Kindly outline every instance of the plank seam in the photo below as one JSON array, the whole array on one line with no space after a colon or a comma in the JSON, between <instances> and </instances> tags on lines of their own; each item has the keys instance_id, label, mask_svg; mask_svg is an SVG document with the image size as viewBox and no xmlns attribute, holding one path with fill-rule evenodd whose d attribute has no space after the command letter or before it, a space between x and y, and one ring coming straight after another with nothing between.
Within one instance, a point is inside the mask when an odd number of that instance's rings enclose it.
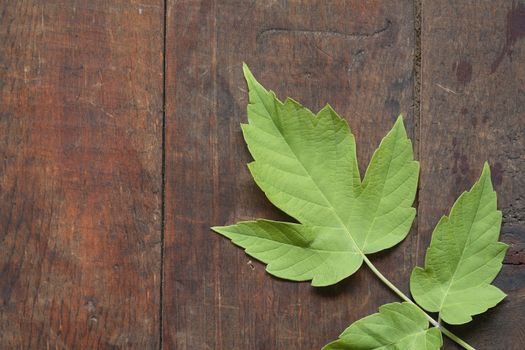
<instances>
[{"instance_id":1,"label":"plank seam","mask_svg":"<svg viewBox=\"0 0 525 350\"><path fill-rule=\"evenodd\" d=\"M413 101L412 108L414 116L414 123L415 153L416 158L421 161L420 157L421 153L421 90L422 86L421 81L421 67L422 63L421 50L421 42L422 0L414 0L413 3L414 29L414 43L413 66L413 75L414 79L413 86ZM415 245L416 249L415 256L416 261L414 262L417 264L420 254L419 250L420 242L420 234L419 230L420 226L420 215L416 215L416 240ZM418 193L415 205L419 214L419 190Z\"/></svg>"},{"instance_id":2,"label":"plank seam","mask_svg":"<svg viewBox=\"0 0 525 350\"><path fill-rule=\"evenodd\" d=\"M164 260L165 238L165 209L166 187L166 89L167 83L166 79L167 63L166 57L167 45L167 0L163 0L163 40L162 69L162 128L161 175L161 238L160 261L160 288L159 292L160 296L159 307L159 349L163 350L163 317L164 295L163 291L164 287Z\"/></svg>"}]
</instances>

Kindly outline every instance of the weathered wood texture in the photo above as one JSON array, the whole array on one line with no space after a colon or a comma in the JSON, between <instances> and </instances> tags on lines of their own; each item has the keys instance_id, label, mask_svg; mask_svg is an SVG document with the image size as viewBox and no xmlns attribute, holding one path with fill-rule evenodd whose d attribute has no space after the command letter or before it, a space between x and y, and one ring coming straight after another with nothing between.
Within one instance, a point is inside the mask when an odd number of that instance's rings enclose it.
<instances>
[{"instance_id":1,"label":"weathered wood texture","mask_svg":"<svg viewBox=\"0 0 525 350\"><path fill-rule=\"evenodd\" d=\"M292 283L269 277L263 267L225 239L211 232L209 227L254 218L288 219L268 202L252 180L245 165L251 160L238 125L246 120L247 95L240 62L246 61L260 81L283 98L290 95L315 111L328 102L347 119L357 138L360 169L364 171L370 156L399 113L404 113L407 127L422 167L417 222L408 238L393 250L371 257L381 271L403 290L408 291L408 277L414 264L421 263L435 223L448 211L456 197L477 179L484 160L489 160L504 219L502 239L511 245L503 270L495 283L510 295L502 304L466 326L453 328L479 349L525 349L525 183L525 5L516 1L325 1L159 0L127 1L24 0L0 2L0 276L0 349L218 349L237 350L318 349L353 321L376 311L380 304L398 299L365 268L334 287L314 289L307 283ZM162 190L165 194L164 272L161 277ZM165 155L165 189L162 185L162 151ZM413 77L421 62L420 85ZM166 147L162 149L164 107ZM447 340L445 349L457 348ZM422 7L421 22L415 12Z\"/></svg>"},{"instance_id":2,"label":"weathered wood texture","mask_svg":"<svg viewBox=\"0 0 525 350\"><path fill-rule=\"evenodd\" d=\"M0 349L99 349L118 348L155 349L159 341L161 161L162 121L162 37L163 5L161 1L149 0L133 3L126 1L24 1L0 2L0 219Z\"/></svg>"},{"instance_id":3,"label":"weathered wood texture","mask_svg":"<svg viewBox=\"0 0 525 350\"><path fill-rule=\"evenodd\" d=\"M252 180L246 166L250 157L242 138L239 124L246 121L246 86L242 77L241 62L245 60L263 84L276 91L280 97L292 96L313 110L318 110L327 102L347 118L357 138L360 165L363 169L381 138L391 127L398 113L405 113L409 132L414 136L414 122L411 109L413 85L413 4L407 1L337 1L185 1L168 1L167 36L166 210L163 339L165 349L253 349L264 350L287 349L317 349L334 338L351 322L376 310L379 305L396 298L365 268L344 282L330 288L314 289L307 283L293 283L275 279L266 274L263 265L249 259L244 252L210 231L209 227L258 217L278 219L284 216L268 202ZM379 267L406 291L409 272L415 261L413 252L415 239L409 238L392 254L373 257Z\"/></svg>"},{"instance_id":4,"label":"weathered wood texture","mask_svg":"<svg viewBox=\"0 0 525 350\"><path fill-rule=\"evenodd\" d=\"M458 330L478 349L525 349L525 332L522 326L525 322L525 256L523 248L525 241L525 102L525 39L525 5L509 1L446 1L424 0L422 10L422 70L420 140L420 159L422 168L419 197L419 262L422 263L423 252L429 241L432 229L442 215L446 214L457 196L470 187L479 175L484 161L488 160L492 168L492 177L498 196L499 207L503 213L502 240L511 244L503 270L495 283L508 293L508 298L499 306L476 318L472 324ZM448 343L446 348L455 348Z\"/></svg>"}]
</instances>

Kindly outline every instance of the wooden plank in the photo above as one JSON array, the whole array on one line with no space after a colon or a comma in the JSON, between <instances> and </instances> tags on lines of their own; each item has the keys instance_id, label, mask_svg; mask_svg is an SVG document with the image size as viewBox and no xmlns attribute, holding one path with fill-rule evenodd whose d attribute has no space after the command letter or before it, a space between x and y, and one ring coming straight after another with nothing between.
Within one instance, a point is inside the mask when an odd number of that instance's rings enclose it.
<instances>
[{"instance_id":1,"label":"wooden plank","mask_svg":"<svg viewBox=\"0 0 525 350\"><path fill-rule=\"evenodd\" d=\"M241 62L245 60L263 84L277 92L280 97L292 96L316 111L327 102L348 119L357 139L361 169L365 166L373 151L401 111L407 115L406 122L409 132L414 135L414 120L412 114L413 6L407 1L334 2L314 1L266 2L168 0L167 37L166 211L163 343L165 349L317 349L334 338L351 322L376 310L381 303L397 299L365 268L352 277L334 287L313 290L308 283L292 283L272 278L264 272L264 266L252 260L227 240L211 232L209 227L258 217L284 219L284 215L272 207L250 177L246 165L250 158L241 135L239 124L246 120L246 86L242 77ZM376 256L374 260L384 273L405 290L413 262L412 237L395 249L395 253Z\"/></svg>"},{"instance_id":2,"label":"wooden plank","mask_svg":"<svg viewBox=\"0 0 525 350\"><path fill-rule=\"evenodd\" d=\"M61 0L43 1L2 1L0 8L0 141L0 302L0 349L72 349L119 348L152 349L158 346L159 334L160 270L161 143L162 135L162 36L163 6L160 0L143 0L139 2L97 0L85 2Z\"/></svg>"},{"instance_id":3,"label":"wooden plank","mask_svg":"<svg viewBox=\"0 0 525 350\"><path fill-rule=\"evenodd\" d=\"M525 146L525 95L523 89L525 81L525 19L525 5L518 2L502 1L481 2L472 0L459 2L424 0L422 10L422 90L421 101L420 156L422 169L419 199L420 264L434 226L442 215L446 214L459 194L470 187L479 175L484 161L488 160L492 167L492 177L498 196L499 207L503 212L502 240L511 245L503 270L495 283L508 293L508 298L499 306L476 318L470 326L460 327L459 332L477 348L502 349L525 349L525 332L521 326L525 321L525 261L523 250L525 238L525 160L523 153ZM450 343L445 348L455 348Z\"/></svg>"}]
</instances>

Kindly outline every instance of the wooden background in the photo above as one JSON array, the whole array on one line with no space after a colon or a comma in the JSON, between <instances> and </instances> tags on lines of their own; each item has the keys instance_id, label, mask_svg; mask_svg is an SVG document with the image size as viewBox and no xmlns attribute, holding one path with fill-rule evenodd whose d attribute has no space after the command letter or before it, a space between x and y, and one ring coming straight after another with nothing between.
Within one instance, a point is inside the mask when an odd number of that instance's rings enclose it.
<instances>
[{"instance_id":1,"label":"wooden background","mask_svg":"<svg viewBox=\"0 0 525 350\"><path fill-rule=\"evenodd\" d=\"M451 327L478 349L525 349L525 4L517 1L435 0L359 1L125 0L0 0L0 349L215 349L234 350L319 349L353 321L376 311L382 303L398 300L365 268L334 287L314 289L307 283L291 283L269 277L261 266L208 227L259 217L278 219L285 216L270 205L251 179L245 165L250 159L238 125L246 119L246 89L240 65L245 60L262 83L282 97L291 96L315 111L328 102L347 118L356 136L361 170L399 113L403 113L421 166L417 221L407 239L395 249L371 257L380 270L406 293L409 273L415 264L422 264L433 226L463 190L471 187L486 159L492 164L494 182L503 214L502 240L511 246L496 284L509 294L504 302L466 326ZM457 349L447 340L444 349Z\"/></svg>"}]
</instances>

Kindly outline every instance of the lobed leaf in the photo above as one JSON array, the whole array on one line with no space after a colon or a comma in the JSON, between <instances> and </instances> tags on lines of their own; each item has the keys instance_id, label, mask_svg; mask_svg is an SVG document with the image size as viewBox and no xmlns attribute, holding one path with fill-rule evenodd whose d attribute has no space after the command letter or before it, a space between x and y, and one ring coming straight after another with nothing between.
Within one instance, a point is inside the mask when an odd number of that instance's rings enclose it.
<instances>
[{"instance_id":1,"label":"lobed leaf","mask_svg":"<svg viewBox=\"0 0 525 350\"><path fill-rule=\"evenodd\" d=\"M405 302L403 303L392 303L383 305L379 308L379 312L361 319L357 321L347 328L339 337L339 339L325 346L322 350L419 350L423 349L428 350L436 350L441 348L442 344L442 336L440 330L434 327L429 328L429 323L422 311L410 303Z\"/></svg>"},{"instance_id":2,"label":"lobed leaf","mask_svg":"<svg viewBox=\"0 0 525 350\"><path fill-rule=\"evenodd\" d=\"M502 216L496 205L496 196L491 183L489 166L485 163L481 176L469 192L463 193L454 204L449 216L442 217L434 230L430 246L427 250L424 269L417 267L413 270L410 281L411 292L417 303L428 311L440 313L441 319L450 324L463 324L472 320L471 316L482 313L499 303L506 295L498 288L490 284L499 272L508 245L498 242Z\"/></svg>"},{"instance_id":3,"label":"lobed leaf","mask_svg":"<svg viewBox=\"0 0 525 350\"><path fill-rule=\"evenodd\" d=\"M236 244L244 248L248 254L268 264L267 271L275 276L296 281L312 280L312 285L319 286L334 284L355 272L362 264L364 255L392 247L406 237L415 216L415 209L411 207L415 197L420 164L413 160L412 142L407 138L401 115L391 130L385 137L373 156L362 183L357 164L355 140L347 123L328 104L316 115L291 99L280 102L273 92L267 90L258 83L245 64L244 71L249 90L248 124L242 125L243 135L254 160L249 166L252 176L271 202L289 215L298 220L299 224L261 220L240 223L236 225L212 228L217 232L229 238Z\"/></svg>"}]
</instances>

